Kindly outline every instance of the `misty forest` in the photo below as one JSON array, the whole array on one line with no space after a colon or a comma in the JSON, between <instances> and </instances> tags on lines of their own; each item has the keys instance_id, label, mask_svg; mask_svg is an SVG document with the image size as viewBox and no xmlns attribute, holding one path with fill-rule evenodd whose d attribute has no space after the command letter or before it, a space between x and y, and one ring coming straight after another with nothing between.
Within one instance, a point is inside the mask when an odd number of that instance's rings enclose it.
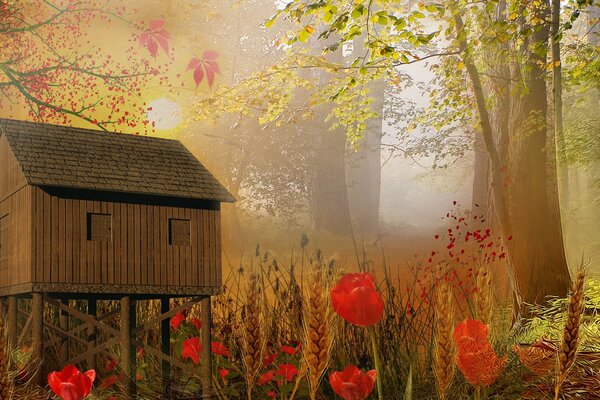
<instances>
[{"instance_id":1,"label":"misty forest","mask_svg":"<svg viewBox=\"0 0 600 400\"><path fill-rule=\"evenodd\" d=\"M592 0L196 0L0 0L0 276L0 400L11 399L378 399L600 399L600 2ZM191 249L189 266L183 267L186 248L170 230L168 250L175 261L163 264L151 255L158 242L146 244L143 229L163 214L142 211L142 237L129 213L130 234L141 247L132 260L144 280L148 263L167 272L187 268L202 275L206 265L219 273L209 285L199 280L177 289L157 271L152 296L102 274L102 254L120 250L118 224L119 204L147 201L117 180L150 180L165 190L185 184L180 176L157 173L173 166L145 148L148 138L178 139L224 187L225 196L196 200L185 192L156 192L152 205L177 199L181 212L168 220L171 230L176 221L202 250ZM103 138L145 137L134 146L142 156L105 155L117 186L104 194L76 184L69 191L53 180L32 182L32 174L49 173L68 178L88 159L93 176L96 159L81 148L62 148L60 135L37 153L16 151L35 142L23 126L59 132L55 125L85 129L86 134ZM75 196L87 196L87 224L108 215L107 234L95 242L93 229L75 248L67 241ZM64 286L49 283L57 275L64 285L78 276L84 249L98 249L99 258L88 259L87 274L102 279ZM20 243L34 253L14 268L30 267L28 285L17 285L12 262ZM22 192L32 219L11 226L9 209ZM50 164L62 150L75 155L61 170L35 170L41 157ZM197 237L185 207L192 215L211 216L212 225ZM32 239L36 218L56 206L61 218L40 224L40 235ZM24 184L13 191L11 173L26 169ZM49 275L36 278L36 246Z\"/></svg>"}]
</instances>

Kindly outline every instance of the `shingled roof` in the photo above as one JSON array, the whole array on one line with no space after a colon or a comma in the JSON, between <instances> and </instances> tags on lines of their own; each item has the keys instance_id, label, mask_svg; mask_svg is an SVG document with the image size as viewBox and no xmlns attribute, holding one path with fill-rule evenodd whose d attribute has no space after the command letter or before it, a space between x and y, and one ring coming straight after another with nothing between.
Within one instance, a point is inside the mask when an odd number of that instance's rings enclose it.
<instances>
[{"instance_id":1,"label":"shingled roof","mask_svg":"<svg viewBox=\"0 0 600 400\"><path fill-rule=\"evenodd\" d=\"M61 126L5 119L0 119L0 136L5 135L21 169L28 183L35 186L60 187L176 197L181 198L227 202L236 201L233 197L201 163L179 141L152 137L115 133Z\"/></svg>"}]
</instances>

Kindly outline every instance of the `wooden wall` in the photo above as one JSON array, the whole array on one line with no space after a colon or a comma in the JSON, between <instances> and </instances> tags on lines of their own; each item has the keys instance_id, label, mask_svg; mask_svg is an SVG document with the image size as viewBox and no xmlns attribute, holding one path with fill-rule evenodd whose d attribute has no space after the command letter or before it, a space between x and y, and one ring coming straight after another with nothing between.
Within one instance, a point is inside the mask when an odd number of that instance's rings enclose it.
<instances>
[{"instance_id":1,"label":"wooden wall","mask_svg":"<svg viewBox=\"0 0 600 400\"><path fill-rule=\"evenodd\" d=\"M136 293L145 293L144 286L221 286L220 212L216 210L206 210L61 198L50 195L39 188L33 188L33 223L34 231L33 254L33 283L87 285L136 285ZM112 242L92 241L87 238L87 213L112 214L113 233ZM170 218L190 219L191 245L169 245L168 228Z\"/></svg>"},{"instance_id":2,"label":"wooden wall","mask_svg":"<svg viewBox=\"0 0 600 400\"><path fill-rule=\"evenodd\" d=\"M29 186L25 186L7 198L0 202L0 218L3 218L2 224L4 228L1 234L2 244L7 246L6 253L6 264L2 262L2 270L0 270L0 288L3 288L31 283L32 273L32 231L31 208L32 188Z\"/></svg>"},{"instance_id":3,"label":"wooden wall","mask_svg":"<svg viewBox=\"0 0 600 400\"><path fill-rule=\"evenodd\" d=\"M0 288L31 283L31 246L32 242L31 237L32 228L31 213L31 204L32 189L28 186L5 136L0 136L0 216L3 225L2 240L7 247L3 253L6 258L2 263L0 274Z\"/></svg>"},{"instance_id":4,"label":"wooden wall","mask_svg":"<svg viewBox=\"0 0 600 400\"><path fill-rule=\"evenodd\" d=\"M24 176L21 171L19 166L7 140L6 136L2 135L0 138L0 166L1 170L0 177L0 203L12 195L27 184Z\"/></svg>"}]
</instances>

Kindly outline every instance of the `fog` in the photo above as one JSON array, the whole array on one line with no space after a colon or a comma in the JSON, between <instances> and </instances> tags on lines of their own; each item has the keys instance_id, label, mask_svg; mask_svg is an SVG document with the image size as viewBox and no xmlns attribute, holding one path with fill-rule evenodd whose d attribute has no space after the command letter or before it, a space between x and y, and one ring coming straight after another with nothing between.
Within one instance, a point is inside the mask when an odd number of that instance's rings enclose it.
<instances>
[{"instance_id":1,"label":"fog","mask_svg":"<svg viewBox=\"0 0 600 400\"><path fill-rule=\"evenodd\" d=\"M135 118L146 119L154 126L150 130L107 124L110 130L180 139L220 180L239 201L223 206L224 251L235 260L241 254L251 254L257 243L283 254L298 248L303 233L309 238L313 250L319 248L346 260L356 256L356 248L369 249L368 257L378 257L382 250L400 249L391 262L402 263L417 253L424 259L433 245L431 237L448 225L444 218L451 209L468 210L475 207L473 182L489 167L479 165L474 154L485 154L474 140L480 135L476 117L467 123L455 119L439 128L416 121L431 110L432 91L443 90L436 69L449 58L432 58L402 66L368 84L369 105L362 105L363 97L356 98L356 113L372 112L360 139L340 125L335 102L315 102L314 93L334 89L338 78L329 64L325 69L305 64L300 55L320 56L325 43L314 36L305 43L289 46L284 41L295 25L282 17L268 29L264 24L284 3L267 1L204 1L200 3L138 0L118 8L111 2L98 2L103 18L90 17L82 28L81 47L71 43L64 46L65 56L91 51L117 61L125 72L139 64L150 70L123 108L133 113L146 110ZM567 168L571 184L568 193L561 193L562 223L570 266L599 264L598 158L592 155L591 159L573 161ZM565 90L565 127L596 124L591 116L597 113L597 87L579 93L576 88ZM35 117L26 100L2 96L1 116L26 119ZM361 53L363 37L358 36L351 47L341 48L321 59L348 68L352 59ZM466 114L475 115L473 93L465 71L455 74L464 78L456 85L457 96L466 96ZM142 38L154 21L161 21L155 33L168 43L155 43L154 51ZM69 117L67 123L91 128L86 120ZM569 33L577 40L590 32L582 28ZM209 64L211 71L197 69L206 59L219 65ZM547 175L553 175L554 157L549 157ZM99 89L100 95L111 95L112 86ZM85 99L85 86L72 90ZM492 212L489 204L480 204L482 213ZM435 123L444 110L438 103L438 115L430 118ZM516 171L510 183L520 182ZM423 30L437 28L433 22ZM443 39L437 46L449 45Z\"/></svg>"}]
</instances>

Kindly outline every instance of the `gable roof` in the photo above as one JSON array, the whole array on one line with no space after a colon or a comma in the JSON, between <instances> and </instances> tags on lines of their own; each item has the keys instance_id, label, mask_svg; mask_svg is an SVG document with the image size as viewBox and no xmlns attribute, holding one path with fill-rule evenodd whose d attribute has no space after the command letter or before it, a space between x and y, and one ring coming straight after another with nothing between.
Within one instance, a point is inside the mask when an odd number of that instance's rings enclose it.
<instances>
[{"instance_id":1,"label":"gable roof","mask_svg":"<svg viewBox=\"0 0 600 400\"><path fill-rule=\"evenodd\" d=\"M122 134L39 123L4 119L0 119L0 136L5 136L29 185L108 191L226 202L235 202L234 198L217 180L192 154L180 141L127 134Z\"/></svg>"}]
</instances>

